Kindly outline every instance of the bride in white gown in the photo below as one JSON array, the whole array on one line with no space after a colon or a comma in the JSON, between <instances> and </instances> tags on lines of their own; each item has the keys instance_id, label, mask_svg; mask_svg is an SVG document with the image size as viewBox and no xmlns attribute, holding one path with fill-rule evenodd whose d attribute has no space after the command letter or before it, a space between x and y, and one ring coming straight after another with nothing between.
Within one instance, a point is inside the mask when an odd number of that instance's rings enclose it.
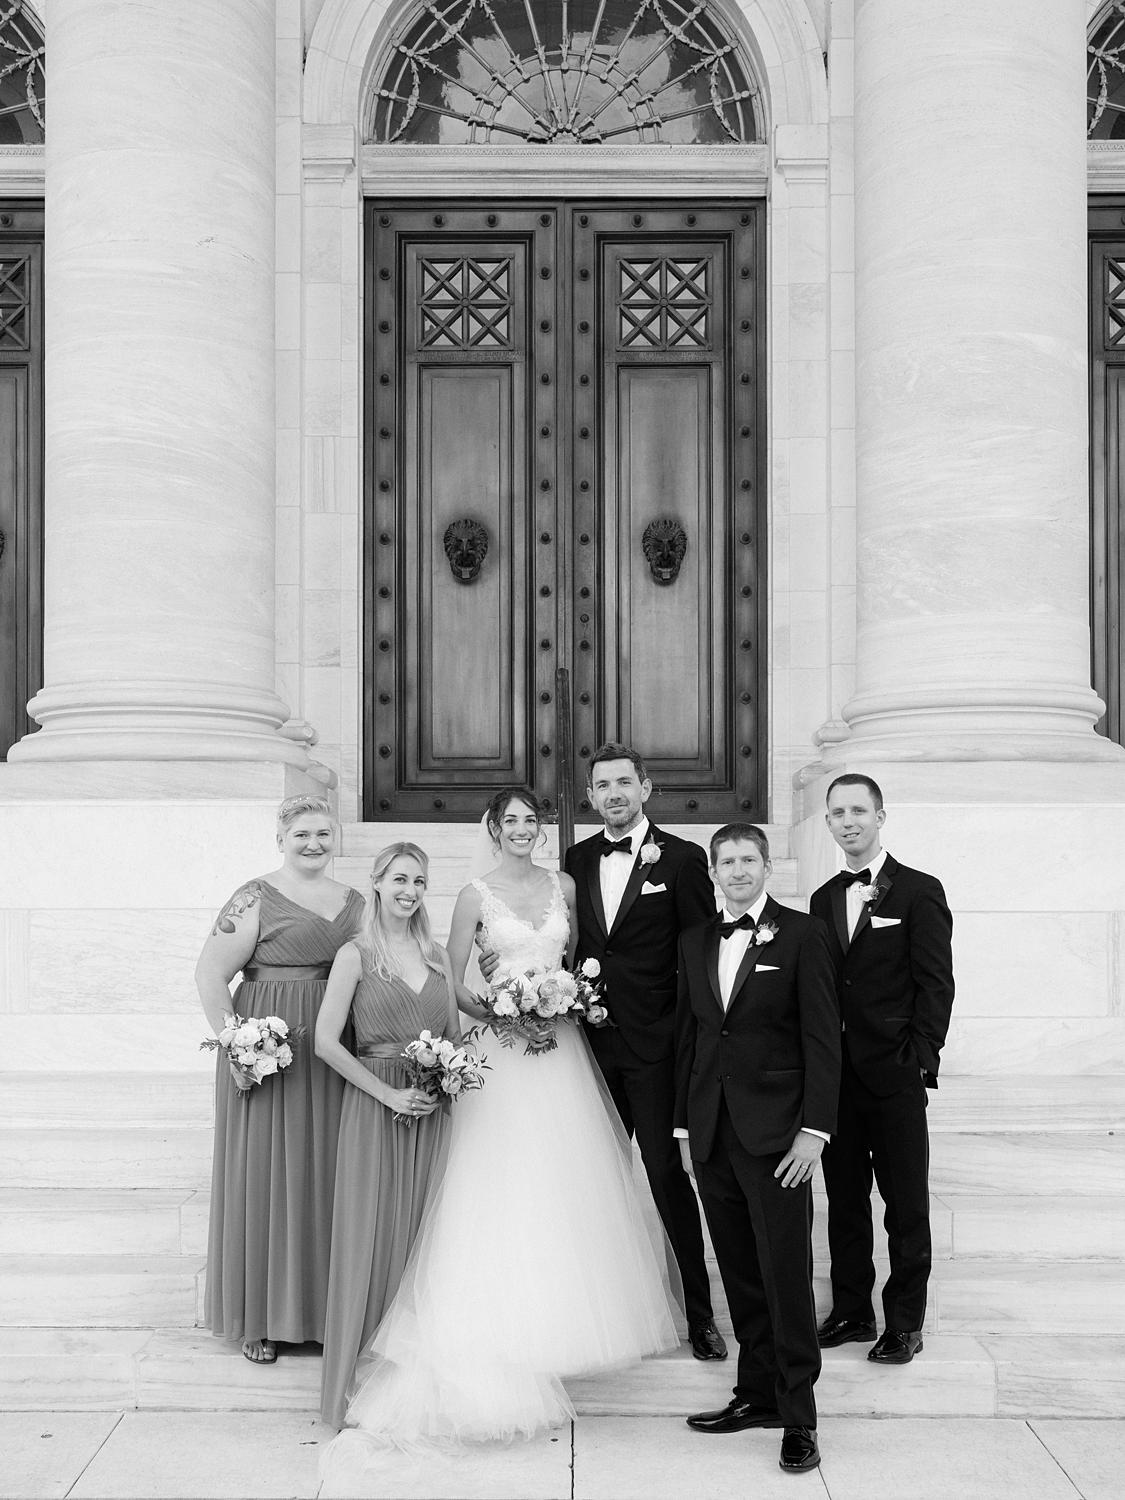
<instances>
[{"instance_id":1,"label":"bride in white gown","mask_svg":"<svg viewBox=\"0 0 1125 1500\"><path fill-rule=\"evenodd\" d=\"M633 1180L631 1149L578 1025L559 1022L556 1050L529 1058L519 1043L509 1051L487 1030L479 1044L490 1065L483 1090L457 1101L449 1159L395 1300L358 1364L345 1430L329 1448L325 1477L337 1481L380 1446L525 1437L574 1416L561 1378L587 1374L672 1348L678 1343L662 1236L654 1214L647 1220ZM490 803L488 828L499 851L497 867L459 893L448 947L455 975L464 973L476 935L509 972L557 967L573 943L573 882L532 862L541 831L534 799L523 790L508 790Z\"/></svg>"}]
</instances>

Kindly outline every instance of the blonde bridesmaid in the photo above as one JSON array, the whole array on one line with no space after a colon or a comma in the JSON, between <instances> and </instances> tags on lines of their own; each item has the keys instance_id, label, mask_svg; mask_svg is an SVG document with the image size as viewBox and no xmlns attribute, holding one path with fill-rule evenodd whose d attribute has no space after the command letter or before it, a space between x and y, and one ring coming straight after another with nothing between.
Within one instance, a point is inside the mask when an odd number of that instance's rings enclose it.
<instances>
[{"instance_id":1,"label":"blonde bridesmaid","mask_svg":"<svg viewBox=\"0 0 1125 1500\"><path fill-rule=\"evenodd\" d=\"M341 948L334 964L316 1028L316 1053L346 1080L339 1142L322 1381L322 1412L327 1423L342 1426L357 1357L372 1337L399 1284L433 1185L442 1174L449 1126L449 1103L438 1106L425 1092L409 1085L401 1056L404 1046L424 1029L461 1041L456 995L447 955L433 940L424 906L428 872L427 855L413 843L392 843L375 857L368 905L359 937ZM356 1056L339 1039L350 1018L355 1028ZM394 1121L395 1112L409 1116L411 1124Z\"/></svg>"}]
</instances>

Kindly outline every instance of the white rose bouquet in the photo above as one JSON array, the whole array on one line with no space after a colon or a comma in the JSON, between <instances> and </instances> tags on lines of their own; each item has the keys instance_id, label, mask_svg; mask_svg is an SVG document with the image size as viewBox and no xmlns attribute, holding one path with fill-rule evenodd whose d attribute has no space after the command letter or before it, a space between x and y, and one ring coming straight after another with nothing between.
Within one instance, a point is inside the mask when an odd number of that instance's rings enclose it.
<instances>
[{"instance_id":1,"label":"white rose bouquet","mask_svg":"<svg viewBox=\"0 0 1125 1500\"><path fill-rule=\"evenodd\" d=\"M201 1050L221 1050L227 1057L235 1083L242 1097L247 1098L251 1089L269 1077L289 1067L294 1059L293 1045L304 1037L305 1027L290 1028L282 1018L275 1016L244 1018L236 1014L224 1014L224 1027L219 1036L205 1039L200 1045Z\"/></svg>"},{"instance_id":2,"label":"white rose bouquet","mask_svg":"<svg viewBox=\"0 0 1125 1500\"><path fill-rule=\"evenodd\" d=\"M580 1019L593 1026L606 1025L608 1013L598 994L595 982L601 970L596 959L586 959L576 973L561 969L510 974L498 969L490 984L488 994L481 999L489 1015L488 1024L504 1047L512 1048L518 1039L524 1042L525 1055L538 1055L557 1048L556 1025L559 1019Z\"/></svg>"},{"instance_id":3,"label":"white rose bouquet","mask_svg":"<svg viewBox=\"0 0 1125 1500\"><path fill-rule=\"evenodd\" d=\"M477 1055L465 1045L458 1046L448 1039L424 1029L417 1039L408 1043L403 1051L410 1086L422 1089L434 1099L456 1099L466 1092L484 1087L483 1071L488 1065L485 1057ZM396 1112L394 1118L396 1122L407 1125L415 1124L415 1117Z\"/></svg>"}]
</instances>

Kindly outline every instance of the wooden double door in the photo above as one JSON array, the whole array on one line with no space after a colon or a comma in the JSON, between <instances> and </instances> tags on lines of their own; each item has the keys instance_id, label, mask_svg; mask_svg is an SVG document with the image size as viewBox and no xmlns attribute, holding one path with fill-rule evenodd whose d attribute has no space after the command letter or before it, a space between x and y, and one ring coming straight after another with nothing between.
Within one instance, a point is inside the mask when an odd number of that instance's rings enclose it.
<instances>
[{"instance_id":1,"label":"wooden double door","mask_svg":"<svg viewBox=\"0 0 1125 1500\"><path fill-rule=\"evenodd\" d=\"M548 812L556 808L561 775L560 668L569 678L574 779L580 810L585 757L603 739L626 740L644 753L656 788L653 815L666 822L762 815L765 808L764 323L763 204L470 202L367 204L365 247L365 817L478 817L490 790L512 782L532 785Z\"/></svg>"}]
</instances>

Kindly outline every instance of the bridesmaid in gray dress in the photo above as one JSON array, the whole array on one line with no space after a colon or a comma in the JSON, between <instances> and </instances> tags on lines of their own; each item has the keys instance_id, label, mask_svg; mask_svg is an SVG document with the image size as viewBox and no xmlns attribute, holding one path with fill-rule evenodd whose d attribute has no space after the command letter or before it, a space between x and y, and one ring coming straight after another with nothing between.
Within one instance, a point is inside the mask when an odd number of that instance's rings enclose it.
<instances>
[{"instance_id":1,"label":"bridesmaid in gray dress","mask_svg":"<svg viewBox=\"0 0 1125 1500\"><path fill-rule=\"evenodd\" d=\"M337 828L327 801L302 795L280 804L276 836L284 861L279 869L243 884L219 914L197 964L196 981L207 1019L217 1034L222 1028L224 1011L250 1016L279 1015L291 1028L306 1027L290 1067L240 1097L224 1054L218 1056L214 1158L205 1303L205 1323L217 1337L242 1340L242 1353L254 1363L273 1364L277 1342L323 1341L336 1152L342 1090L341 1078L314 1055L313 1035L332 960L359 925L364 902L357 892L328 877ZM242 981L232 1000L229 985L241 970Z\"/></svg>"},{"instance_id":2,"label":"bridesmaid in gray dress","mask_svg":"<svg viewBox=\"0 0 1125 1500\"><path fill-rule=\"evenodd\" d=\"M429 860L417 845L396 842L375 857L371 893L360 936L339 950L316 1027L316 1053L347 1079L340 1127L322 1380L322 1412L327 1423L341 1426L358 1353L370 1340L398 1286L432 1188L440 1178L448 1139L449 1103L437 1104L425 1091L410 1086L401 1056L404 1046L424 1029L460 1042L460 1030L455 988L446 953L433 940L423 905ZM357 1056L352 1056L339 1040L350 1015L354 1025ZM413 1123L394 1122L395 1112L411 1115Z\"/></svg>"}]
</instances>

